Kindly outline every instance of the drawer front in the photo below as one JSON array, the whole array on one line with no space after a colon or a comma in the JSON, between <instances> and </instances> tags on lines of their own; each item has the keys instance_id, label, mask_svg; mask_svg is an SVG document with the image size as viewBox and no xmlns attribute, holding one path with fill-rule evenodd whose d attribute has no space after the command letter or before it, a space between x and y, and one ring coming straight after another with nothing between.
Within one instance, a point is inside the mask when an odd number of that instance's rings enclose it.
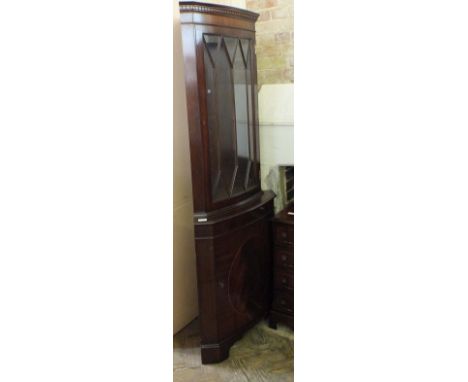
<instances>
[{"instance_id":1,"label":"drawer front","mask_svg":"<svg viewBox=\"0 0 468 382\"><path fill-rule=\"evenodd\" d=\"M292 273L293 272L287 272L277 269L279 270L275 270L274 279L274 283L275 289L286 289L293 290L294 286L294 277Z\"/></svg>"},{"instance_id":2,"label":"drawer front","mask_svg":"<svg viewBox=\"0 0 468 382\"><path fill-rule=\"evenodd\" d=\"M291 313L294 311L294 296L292 291L287 292L283 291L275 291L275 293L273 301L273 308L276 310Z\"/></svg>"},{"instance_id":3,"label":"drawer front","mask_svg":"<svg viewBox=\"0 0 468 382\"><path fill-rule=\"evenodd\" d=\"M287 244L292 245L294 242L294 227L290 225L285 224L281 224L275 223L274 226L274 240L276 244Z\"/></svg>"},{"instance_id":4,"label":"drawer front","mask_svg":"<svg viewBox=\"0 0 468 382\"><path fill-rule=\"evenodd\" d=\"M276 267L280 267L288 269L292 269L294 266L294 259L293 252L292 250L276 247L274 251L274 266Z\"/></svg>"}]
</instances>

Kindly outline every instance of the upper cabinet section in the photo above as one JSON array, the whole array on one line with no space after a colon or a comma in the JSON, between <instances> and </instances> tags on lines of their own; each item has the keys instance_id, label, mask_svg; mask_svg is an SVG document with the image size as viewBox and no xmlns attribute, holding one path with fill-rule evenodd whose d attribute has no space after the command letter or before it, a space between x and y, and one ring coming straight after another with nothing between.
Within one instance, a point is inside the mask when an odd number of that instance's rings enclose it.
<instances>
[{"instance_id":1,"label":"upper cabinet section","mask_svg":"<svg viewBox=\"0 0 468 382\"><path fill-rule=\"evenodd\" d=\"M258 155L256 151L255 126L253 118L253 89L251 77L251 40L234 38L221 35L204 34L204 55L208 134L210 169L211 195L214 203L223 200L242 194L258 186L258 172L256 166Z\"/></svg>"},{"instance_id":2,"label":"upper cabinet section","mask_svg":"<svg viewBox=\"0 0 468 382\"><path fill-rule=\"evenodd\" d=\"M193 191L195 212L207 212L236 203L260 191L258 126L256 69L254 23L258 15L254 13L235 8L189 2L180 2L189 121Z\"/></svg>"}]
</instances>

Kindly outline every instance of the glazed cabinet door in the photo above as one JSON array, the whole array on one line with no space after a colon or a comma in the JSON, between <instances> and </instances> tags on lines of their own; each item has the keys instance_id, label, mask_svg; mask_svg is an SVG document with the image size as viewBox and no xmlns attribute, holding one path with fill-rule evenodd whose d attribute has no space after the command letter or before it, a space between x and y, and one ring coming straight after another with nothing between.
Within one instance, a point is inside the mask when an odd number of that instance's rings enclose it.
<instances>
[{"instance_id":1,"label":"glazed cabinet door","mask_svg":"<svg viewBox=\"0 0 468 382\"><path fill-rule=\"evenodd\" d=\"M258 129L256 125L256 95L253 39L216 33L202 33L204 78L205 79L206 123L208 143L210 193L212 206L260 188L259 170Z\"/></svg>"}]
</instances>

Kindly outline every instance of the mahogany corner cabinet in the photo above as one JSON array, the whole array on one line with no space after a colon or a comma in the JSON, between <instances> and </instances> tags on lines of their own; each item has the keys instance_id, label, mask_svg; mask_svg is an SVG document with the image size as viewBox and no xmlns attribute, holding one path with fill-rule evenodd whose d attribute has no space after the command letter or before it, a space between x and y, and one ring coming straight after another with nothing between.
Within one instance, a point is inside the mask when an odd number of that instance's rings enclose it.
<instances>
[{"instance_id":1,"label":"mahogany corner cabinet","mask_svg":"<svg viewBox=\"0 0 468 382\"><path fill-rule=\"evenodd\" d=\"M271 302L272 266L270 220L273 216L274 192L261 190L260 181L259 141L255 44L255 23L259 14L238 8L203 3L179 2L181 23L188 116L197 268L197 275L202 364L217 363L228 357L230 347L243 333L268 314Z\"/></svg>"}]
</instances>

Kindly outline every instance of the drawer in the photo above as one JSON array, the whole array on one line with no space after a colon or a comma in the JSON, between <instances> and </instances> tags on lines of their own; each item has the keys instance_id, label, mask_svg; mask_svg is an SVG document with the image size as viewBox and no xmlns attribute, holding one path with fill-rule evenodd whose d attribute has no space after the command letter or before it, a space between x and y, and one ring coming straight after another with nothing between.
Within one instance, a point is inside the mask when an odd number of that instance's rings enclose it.
<instances>
[{"instance_id":1,"label":"drawer","mask_svg":"<svg viewBox=\"0 0 468 382\"><path fill-rule=\"evenodd\" d=\"M279 270L275 270L274 275L274 283L275 289L288 289L293 290L294 286L294 277L292 273L293 272L288 272L282 271L278 269Z\"/></svg>"},{"instance_id":2,"label":"drawer","mask_svg":"<svg viewBox=\"0 0 468 382\"><path fill-rule=\"evenodd\" d=\"M294 258L293 251L289 249L284 249L279 247L275 247L274 252L274 266L277 267L290 268L290 269L294 267Z\"/></svg>"},{"instance_id":3,"label":"drawer","mask_svg":"<svg viewBox=\"0 0 468 382\"><path fill-rule=\"evenodd\" d=\"M294 227L291 225L274 223L273 232L274 230L274 242L277 244L293 244L294 242Z\"/></svg>"},{"instance_id":4,"label":"drawer","mask_svg":"<svg viewBox=\"0 0 468 382\"><path fill-rule=\"evenodd\" d=\"M273 307L274 309L280 311L288 312L289 313L294 311L294 296L292 291L276 291L274 292Z\"/></svg>"}]
</instances>

